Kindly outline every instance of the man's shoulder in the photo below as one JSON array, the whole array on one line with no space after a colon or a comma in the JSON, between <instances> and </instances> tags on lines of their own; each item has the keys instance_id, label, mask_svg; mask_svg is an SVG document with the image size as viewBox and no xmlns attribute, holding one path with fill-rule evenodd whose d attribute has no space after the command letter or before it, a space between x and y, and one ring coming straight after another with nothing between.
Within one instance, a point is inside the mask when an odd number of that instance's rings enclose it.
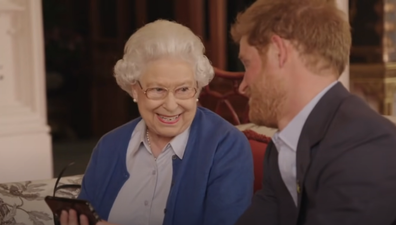
<instances>
[{"instance_id":1,"label":"man's shoulder","mask_svg":"<svg viewBox=\"0 0 396 225\"><path fill-rule=\"evenodd\" d=\"M342 142L349 141L356 141L371 140L376 141L375 137L388 137L390 141L394 141L396 144L396 126L388 119L371 109L369 105L357 96L352 95L346 99L345 99L339 107L330 125L326 136L333 137L335 142L342 141Z\"/></svg>"},{"instance_id":2,"label":"man's shoulder","mask_svg":"<svg viewBox=\"0 0 396 225\"><path fill-rule=\"evenodd\" d=\"M367 165L376 166L380 164L392 164L396 155L396 126L390 121L370 108L368 105L357 97L351 96L340 104L336 112L327 125L326 131L318 143L312 146L311 153L316 162L315 165L317 171L322 171L322 167L326 167L327 173L335 173L340 170L346 168L354 161ZM380 157L382 161L378 160Z\"/></svg>"},{"instance_id":3,"label":"man's shoulder","mask_svg":"<svg viewBox=\"0 0 396 225\"><path fill-rule=\"evenodd\" d=\"M369 129L374 128L378 131L383 131L396 132L396 126L389 120L375 111L365 102L360 98L354 95L352 95L342 103L339 108L336 115L335 120L339 120L343 122L344 126L346 127L350 126L356 129L361 129L364 131L371 130Z\"/></svg>"}]
</instances>

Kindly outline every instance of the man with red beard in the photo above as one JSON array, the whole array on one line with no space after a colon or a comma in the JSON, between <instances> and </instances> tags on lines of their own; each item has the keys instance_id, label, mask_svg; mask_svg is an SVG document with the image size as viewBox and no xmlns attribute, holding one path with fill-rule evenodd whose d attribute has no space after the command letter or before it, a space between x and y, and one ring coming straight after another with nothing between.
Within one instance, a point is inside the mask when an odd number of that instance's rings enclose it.
<instances>
[{"instance_id":1,"label":"man with red beard","mask_svg":"<svg viewBox=\"0 0 396 225\"><path fill-rule=\"evenodd\" d=\"M278 129L267 149L264 161L263 189L257 192L250 207L239 220L238 225L292 225L296 224L313 225L387 225L396 224L396 128L392 123L375 112L364 102L350 93L337 81L348 63L351 41L350 27L345 14L337 8L335 2L330 0L258 0L244 12L239 14L231 31L232 37L240 46L240 58L246 70L244 79L240 86L240 91L250 97L250 118L253 123Z\"/></svg>"}]
</instances>

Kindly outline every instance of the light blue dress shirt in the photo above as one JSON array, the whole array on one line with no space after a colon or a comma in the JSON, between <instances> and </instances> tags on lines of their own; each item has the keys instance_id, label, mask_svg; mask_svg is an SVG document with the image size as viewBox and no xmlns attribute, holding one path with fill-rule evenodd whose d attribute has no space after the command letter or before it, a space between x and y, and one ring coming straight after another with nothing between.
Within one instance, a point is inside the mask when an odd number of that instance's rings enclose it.
<instances>
[{"instance_id":1,"label":"light blue dress shirt","mask_svg":"<svg viewBox=\"0 0 396 225\"><path fill-rule=\"evenodd\" d=\"M298 143L302 129L309 115L313 109L326 92L339 81L335 81L324 89L318 94L296 115L282 131L279 131L274 134L272 139L278 151L278 163L281 175L283 180L293 199L295 204L297 205L297 195L296 172L296 154Z\"/></svg>"},{"instance_id":2,"label":"light blue dress shirt","mask_svg":"<svg viewBox=\"0 0 396 225\"><path fill-rule=\"evenodd\" d=\"M128 171L131 175L125 183L118 194L112 207L109 216L109 221L119 225L163 225L164 211L168 197L172 180L173 169L172 164L172 157L176 154L181 160L183 158L189 135L190 128L173 138L170 143L166 146L157 159L154 158L146 138L146 125L143 119L137 125L131 136L127 151L126 163Z\"/></svg>"}]
</instances>

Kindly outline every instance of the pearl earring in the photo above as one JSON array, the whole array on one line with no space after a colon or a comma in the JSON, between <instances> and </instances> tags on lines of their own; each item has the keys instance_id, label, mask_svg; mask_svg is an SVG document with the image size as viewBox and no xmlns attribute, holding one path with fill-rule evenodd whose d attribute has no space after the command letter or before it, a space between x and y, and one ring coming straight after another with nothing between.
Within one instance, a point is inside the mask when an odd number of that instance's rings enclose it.
<instances>
[{"instance_id":1,"label":"pearl earring","mask_svg":"<svg viewBox=\"0 0 396 225\"><path fill-rule=\"evenodd\" d=\"M133 102L137 103L136 102L138 101L134 98L133 97Z\"/></svg>"},{"instance_id":2,"label":"pearl earring","mask_svg":"<svg viewBox=\"0 0 396 225\"><path fill-rule=\"evenodd\" d=\"M198 102L199 100L197 97L196 101Z\"/></svg>"}]
</instances>

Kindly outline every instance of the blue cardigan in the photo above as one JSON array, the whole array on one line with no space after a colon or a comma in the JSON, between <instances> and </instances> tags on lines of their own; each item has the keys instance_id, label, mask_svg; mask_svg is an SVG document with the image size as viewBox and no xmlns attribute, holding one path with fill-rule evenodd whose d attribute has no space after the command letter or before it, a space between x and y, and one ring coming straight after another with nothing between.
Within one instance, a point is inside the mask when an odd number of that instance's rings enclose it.
<instances>
[{"instance_id":1,"label":"blue cardigan","mask_svg":"<svg viewBox=\"0 0 396 225\"><path fill-rule=\"evenodd\" d=\"M250 204L253 192L253 168L252 155L249 143L243 133L219 116L207 109L198 107L195 117L192 123L189 137L184 156L182 160L177 157L173 157L173 180L165 211L164 225L233 225ZM107 220L113 204L119 191L129 177L126 166L126 154L128 145L132 132L141 118L138 118L104 135L98 143L93 152L82 183L82 187L79 198L89 200L101 218Z\"/></svg>"}]
</instances>

